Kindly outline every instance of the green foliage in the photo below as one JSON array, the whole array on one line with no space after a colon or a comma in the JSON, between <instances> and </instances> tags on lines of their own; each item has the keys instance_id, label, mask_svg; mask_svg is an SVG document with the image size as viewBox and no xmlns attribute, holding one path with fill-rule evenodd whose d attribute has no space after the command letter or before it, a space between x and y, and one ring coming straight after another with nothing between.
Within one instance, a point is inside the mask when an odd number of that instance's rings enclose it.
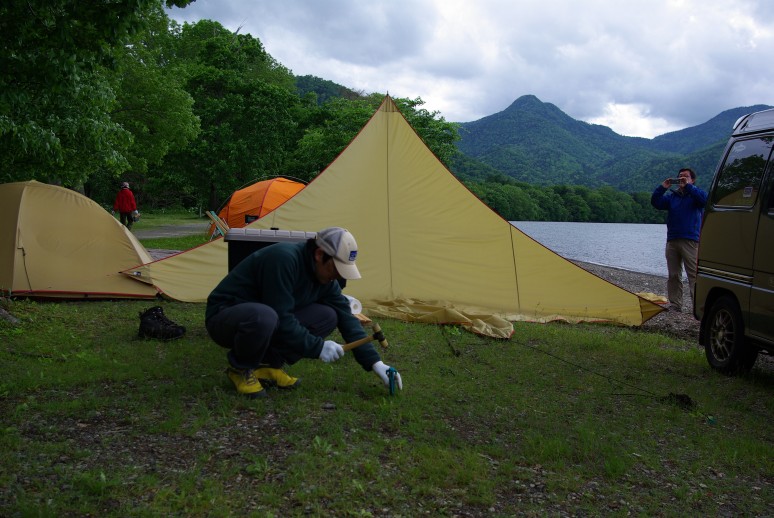
<instances>
[{"instance_id":1,"label":"green foliage","mask_svg":"<svg viewBox=\"0 0 774 518\"><path fill-rule=\"evenodd\" d=\"M190 199L187 203L213 210L237 188L258 176L279 174L281 165L294 145L297 133L295 115L300 100L292 91L292 76L264 51L260 42L248 35L233 34L215 22L204 20L192 25L184 26L175 45L187 69L186 88L194 100L194 113L201 121L201 136L185 149L170 153L158 171L166 171L168 175L164 182L154 185L158 198L153 204L157 205L172 191Z\"/></svg>"},{"instance_id":2,"label":"green foliage","mask_svg":"<svg viewBox=\"0 0 774 518\"><path fill-rule=\"evenodd\" d=\"M421 107L425 102L420 98L413 99L396 98L395 102L408 122L439 160L448 166L457 154L456 143L460 139L459 132L459 124L446 121L439 111L430 112Z\"/></svg>"},{"instance_id":3,"label":"green foliage","mask_svg":"<svg viewBox=\"0 0 774 518\"><path fill-rule=\"evenodd\" d=\"M365 97L364 92L357 92L329 80L310 75L300 76L295 78L295 85L300 97L304 98L309 95L313 96L315 104L322 105L335 99L340 99L357 100Z\"/></svg>"},{"instance_id":4,"label":"green foliage","mask_svg":"<svg viewBox=\"0 0 774 518\"><path fill-rule=\"evenodd\" d=\"M650 203L650 193L628 193L616 190L608 186L597 189L593 189L583 186L556 185L547 187L518 182L501 174L490 176L486 181L466 181L466 185L477 197L505 219L509 221L565 221L588 222L653 223L664 223L664 213L653 209Z\"/></svg>"},{"instance_id":5,"label":"green foliage","mask_svg":"<svg viewBox=\"0 0 774 518\"><path fill-rule=\"evenodd\" d=\"M348 100L341 98L334 98L319 106L309 108L302 123L304 127L303 136L299 139L295 152L286 165L285 174L291 174L306 181L310 180L334 160L357 134L367 122L381 102L381 98L372 97L364 99Z\"/></svg>"},{"instance_id":6,"label":"green foliage","mask_svg":"<svg viewBox=\"0 0 774 518\"><path fill-rule=\"evenodd\" d=\"M172 185L167 168L162 168L153 175L147 175L149 167L159 166L170 151L185 148L200 132L200 122L193 112L193 99L183 88L184 67L174 61L174 37L176 26L172 24L160 6L153 6L144 17L145 29L130 37L127 44L115 49L115 67L112 79L117 97L111 112L111 119L131 134L131 142L124 153L128 166L119 179L114 171L102 169L90 175L85 185L86 194L106 205L111 203L120 181L129 180L142 207L154 205L155 185ZM171 203L180 203L178 198Z\"/></svg>"},{"instance_id":7,"label":"green foliage","mask_svg":"<svg viewBox=\"0 0 774 518\"><path fill-rule=\"evenodd\" d=\"M315 107L308 108L302 121L303 135L299 141L295 154L287 163L285 173L309 181L333 161L356 136L372 116L384 99L384 95L375 93L368 96L353 100L337 97ZM394 101L413 128L428 147L441 161L449 161L458 154L454 144L459 138L457 124L448 122L437 112L430 112L420 107L425 103L420 99L395 98Z\"/></svg>"},{"instance_id":8,"label":"green foliage","mask_svg":"<svg viewBox=\"0 0 774 518\"><path fill-rule=\"evenodd\" d=\"M193 98L184 90L181 78L185 73L183 66L172 64L173 40L168 18L158 6L155 11L149 12L146 18L150 26L145 31L130 39L128 44L116 49L117 71L117 102L112 114L113 120L132 133L133 143L127 154L131 170L137 176L147 173L149 165L158 165L170 150L185 148L198 134L200 129L199 119L193 114Z\"/></svg>"},{"instance_id":9,"label":"green foliage","mask_svg":"<svg viewBox=\"0 0 774 518\"><path fill-rule=\"evenodd\" d=\"M7 0L0 5L0 42L3 50L0 54L0 182L29 179L61 182L72 187L102 169L118 173L130 166L125 153L131 142L131 134L109 116L116 102L116 94L111 85L111 76L115 63L114 51L122 45L127 37L140 31L144 25L142 15L148 9L159 4L159 0L108 1L79 2L75 0ZM168 0L167 5L186 5L186 0Z\"/></svg>"}]
</instances>

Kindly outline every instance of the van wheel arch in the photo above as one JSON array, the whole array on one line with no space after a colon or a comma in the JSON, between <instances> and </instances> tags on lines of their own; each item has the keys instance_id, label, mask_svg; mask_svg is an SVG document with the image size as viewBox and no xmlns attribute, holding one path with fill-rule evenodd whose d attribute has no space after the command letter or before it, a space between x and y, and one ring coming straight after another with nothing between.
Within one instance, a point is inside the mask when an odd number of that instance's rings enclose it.
<instances>
[{"instance_id":1,"label":"van wheel arch","mask_svg":"<svg viewBox=\"0 0 774 518\"><path fill-rule=\"evenodd\" d=\"M701 337L707 359L713 369L726 374L733 374L747 372L753 367L758 355L758 350L750 345L744 334L744 320L738 303L732 295L724 294L711 302L710 306L706 308L705 317L702 322Z\"/></svg>"}]
</instances>

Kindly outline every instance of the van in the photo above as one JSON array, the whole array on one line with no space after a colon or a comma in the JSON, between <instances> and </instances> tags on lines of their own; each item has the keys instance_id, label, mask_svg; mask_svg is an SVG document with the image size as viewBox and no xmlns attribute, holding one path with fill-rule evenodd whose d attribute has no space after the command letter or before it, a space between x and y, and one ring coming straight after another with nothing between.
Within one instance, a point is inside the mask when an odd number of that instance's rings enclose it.
<instances>
[{"instance_id":1,"label":"van","mask_svg":"<svg viewBox=\"0 0 774 518\"><path fill-rule=\"evenodd\" d=\"M774 354L774 159L771 154L774 141L774 108L741 117L735 124L710 186L701 229L693 306L694 316L701 321L699 339L711 367L725 373L745 372L752 368L759 354Z\"/></svg>"}]
</instances>

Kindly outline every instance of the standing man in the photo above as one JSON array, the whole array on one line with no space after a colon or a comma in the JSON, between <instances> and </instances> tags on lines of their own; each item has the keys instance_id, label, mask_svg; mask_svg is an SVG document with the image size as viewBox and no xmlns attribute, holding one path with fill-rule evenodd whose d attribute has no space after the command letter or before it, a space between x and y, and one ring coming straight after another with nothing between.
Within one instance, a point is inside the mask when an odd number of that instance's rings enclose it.
<instances>
[{"instance_id":1,"label":"standing man","mask_svg":"<svg viewBox=\"0 0 774 518\"><path fill-rule=\"evenodd\" d=\"M133 213L137 208L135 198L129 187L129 182L122 182L120 189L115 200L113 210L119 212L120 218L120 222L129 229L131 229L133 222Z\"/></svg>"},{"instance_id":2,"label":"standing man","mask_svg":"<svg viewBox=\"0 0 774 518\"><path fill-rule=\"evenodd\" d=\"M682 312L683 295L682 270L684 266L688 280L692 298L693 297L697 268L697 255L703 210L707 200L707 193L694 185L696 176L695 172L689 168L684 168L679 171L676 184L671 179L667 179L654 190L651 199L652 206L659 210L667 210L667 240L665 250L668 273L667 287L669 303L668 309ZM670 190L670 185L678 185L676 190Z\"/></svg>"},{"instance_id":3,"label":"standing man","mask_svg":"<svg viewBox=\"0 0 774 518\"><path fill-rule=\"evenodd\" d=\"M324 339L337 327L347 343L367 336L360 322L352 313L348 299L342 293L338 279L357 279L361 277L356 265L357 245L351 233L341 227L332 227L319 231L315 237L299 243L276 243L254 252L234 267L209 295L205 315L205 326L211 338L219 345L227 349L228 368L226 372L238 392L252 398L266 396L265 387L275 386L284 389L298 387L300 380L287 374L283 369L284 364L292 365L302 358L317 358L327 363L341 359L345 353L341 344ZM394 376L395 385L402 389L401 375L382 362L378 353L370 342L352 350L354 357L365 371L372 371L389 387L389 370Z\"/></svg>"}]
</instances>

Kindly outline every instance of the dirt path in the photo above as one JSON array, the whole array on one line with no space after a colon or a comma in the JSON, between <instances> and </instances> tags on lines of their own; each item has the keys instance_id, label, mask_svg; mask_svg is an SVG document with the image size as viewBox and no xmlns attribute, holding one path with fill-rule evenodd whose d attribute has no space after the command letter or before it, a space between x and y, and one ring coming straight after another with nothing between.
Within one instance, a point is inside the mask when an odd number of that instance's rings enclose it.
<instances>
[{"instance_id":1,"label":"dirt path","mask_svg":"<svg viewBox=\"0 0 774 518\"><path fill-rule=\"evenodd\" d=\"M148 229L144 229L135 227L133 234L139 239L161 238L187 236L185 235L205 234L210 224L206 222L199 222L180 225L173 225L161 226ZM141 221L139 225L141 228Z\"/></svg>"}]
</instances>

